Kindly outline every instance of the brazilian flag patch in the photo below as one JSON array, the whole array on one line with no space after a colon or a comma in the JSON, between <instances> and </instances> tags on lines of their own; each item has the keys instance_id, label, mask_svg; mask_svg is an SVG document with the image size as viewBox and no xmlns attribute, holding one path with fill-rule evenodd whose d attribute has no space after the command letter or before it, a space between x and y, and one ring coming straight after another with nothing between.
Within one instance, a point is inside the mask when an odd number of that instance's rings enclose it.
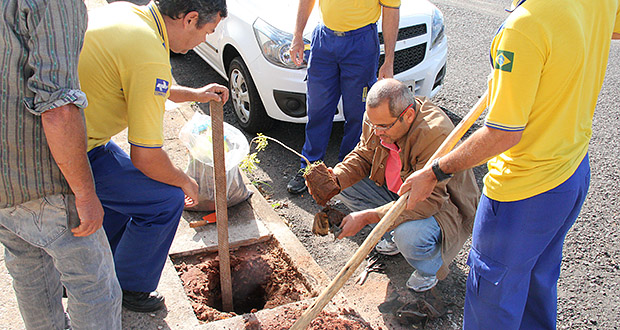
<instances>
[{"instance_id":1,"label":"brazilian flag patch","mask_svg":"<svg viewBox=\"0 0 620 330\"><path fill-rule=\"evenodd\" d=\"M499 50L498 49L497 54L497 55L495 59L494 68L497 69L508 72L511 72L512 70L514 58L514 53L509 51Z\"/></svg>"}]
</instances>

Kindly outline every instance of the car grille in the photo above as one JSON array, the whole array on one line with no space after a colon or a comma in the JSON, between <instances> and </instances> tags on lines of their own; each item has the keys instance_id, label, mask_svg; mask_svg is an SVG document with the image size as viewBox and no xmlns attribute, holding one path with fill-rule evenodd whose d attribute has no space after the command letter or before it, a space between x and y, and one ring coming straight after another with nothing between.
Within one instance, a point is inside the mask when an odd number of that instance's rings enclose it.
<instances>
[{"instance_id":1,"label":"car grille","mask_svg":"<svg viewBox=\"0 0 620 330\"><path fill-rule=\"evenodd\" d=\"M416 25L400 29L399 29L397 37L397 41L408 39L423 35L427 33L427 31L426 24L419 24L417 25ZM384 42L383 36L381 32L379 32L378 35L380 44L383 44Z\"/></svg>"},{"instance_id":2,"label":"car grille","mask_svg":"<svg viewBox=\"0 0 620 330\"><path fill-rule=\"evenodd\" d=\"M418 45L408 48L400 50L395 52L394 59L394 75L395 75L410 69L421 63L424 60L426 51L426 42ZM384 62L385 55L381 53L379 60L379 69Z\"/></svg>"}]
</instances>

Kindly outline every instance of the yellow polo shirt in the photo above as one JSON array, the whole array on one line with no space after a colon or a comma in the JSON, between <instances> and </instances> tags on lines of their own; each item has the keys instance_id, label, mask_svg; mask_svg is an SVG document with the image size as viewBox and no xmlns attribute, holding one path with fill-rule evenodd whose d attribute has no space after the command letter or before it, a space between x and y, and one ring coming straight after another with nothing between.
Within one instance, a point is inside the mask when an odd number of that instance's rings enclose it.
<instances>
[{"instance_id":1,"label":"yellow polo shirt","mask_svg":"<svg viewBox=\"0 0 620 330\"><path fill-rule=\"evenodd\" d=\"M143 147L161 147L163 143L163 123L164 105L167 98L172 77L169 59L169 46L165 25L160 13L152 3L147 6L138 6L125 2L116 2L89 12L89 21L78 69L82 90L86 93L89 103L85 111L89 150L108 142L110 138L128 127L128 139L131 144Z\"/></svg>"},{"instance_id":2,"label":"yellow polo shirt","mask_svg":"<svg viewBox=\"0 0 620 330\"><path fill-rule=\"evenodd\" d=\"M329 29L336 31L349 31L357 29L372 23L377 22L381 15L381 6L396 8L400 7L401 0L319 0L319 6L321 11L323 22Z\"/></svg>"},{"instance_id":3,"label":"yellow polo shirt","mask_svg":"<svg viewBox=\"0 0 620 330\"><path fill-rule=\"evenodd\" d=\"M492 42L491 53L494 68L493 78L489 83L489 112L485 122L488 127L509 131L522 131L522 139L518 144L488 162L489 171L485 178L484 192L489 198L500 201L513 201L525 199L557 187L572 175L586 154L592 133L592 118L607 66L612 31L620 32L619 15L619 0L575 0L557 1L527 0L511 14Z\"/></svg>"}]
</instances>

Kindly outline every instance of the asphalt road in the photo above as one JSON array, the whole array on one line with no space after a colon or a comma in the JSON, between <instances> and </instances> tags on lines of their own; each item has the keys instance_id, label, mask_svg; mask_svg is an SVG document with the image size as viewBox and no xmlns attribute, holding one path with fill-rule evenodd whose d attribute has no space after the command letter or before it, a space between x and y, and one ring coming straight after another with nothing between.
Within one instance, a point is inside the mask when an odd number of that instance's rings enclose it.
<instances>
[{"instance_id":1,"label":"asphalt road","mask_svg":"<svg viewBox=\"0 0 620 330\"><path fill-rule=\"evenodd\" d=\"M594 133L590 144L591 184L589 194L579 218L567 237L558 294L558 329L617 329L620 325L620 246L618 240L620 207L617 200L620 171L617 161L620 157L618 134L620 111L620 40L612 43L606 79L599 98L594 119ZM497 28L508 14L503 9L510 5L510 0L430 0L444 12L448 41L448 65L444 88L433 100L456 119L464 115L486 89L486 78L490 71L489 50L491 40ZM286 183L298 168L298 158L271 144L260 156L259 169L249 176L263 187L273 206L330 276L334 276L363 239L363 234L331 245L327 239L313 237L310 230L312 216L320 209L307 194L292 196L286 192ZM462 320L462 298L467 269L464 263L465 253L461 253L451 268L453 272L446 284L440 286L444 299L454 304L454 312L443 320L428 325L434 329L459 328ZM180 83L191 86L199 86L209 82L227 83L194 53L172 57L174 78ZM300 124L279 123L270 131L265 133L286 143L294 149L301 150L304 139L304 126ZM411 270L401 258L390 262L388 278L402 287ZM325 161L329 167L336 164L339 142L342 137L342 124L335 124ZM225 107L225 120L232 124L237 124L229 102ZM481 166L476 173L479 179L486 171Z\"/></svg>"}]
</instances>

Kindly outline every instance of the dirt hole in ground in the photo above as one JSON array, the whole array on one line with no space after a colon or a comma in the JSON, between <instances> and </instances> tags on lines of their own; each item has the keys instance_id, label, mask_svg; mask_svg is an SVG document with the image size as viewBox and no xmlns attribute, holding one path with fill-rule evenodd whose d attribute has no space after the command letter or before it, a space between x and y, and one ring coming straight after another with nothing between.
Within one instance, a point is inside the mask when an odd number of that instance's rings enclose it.
<instances>
[{"instance_id":1,"label":"dirt hole in ground","mask_svg":"<svg viewBox=\"0 0 620 330\"><path fill-rule=\"evenodd\" d=\"M270 241L240 248L230 253L233 297L233 313L221 312L222 307L219 264L219 259L216 253L199 254L172 258L174 264L183 284L186 293L192 302L192 306L199 320L205 322L209 322L263 309L267 309L308 298L310 294L302 275L290 264L289 259L275 241Z\"/></svg>"}]
</instances>

